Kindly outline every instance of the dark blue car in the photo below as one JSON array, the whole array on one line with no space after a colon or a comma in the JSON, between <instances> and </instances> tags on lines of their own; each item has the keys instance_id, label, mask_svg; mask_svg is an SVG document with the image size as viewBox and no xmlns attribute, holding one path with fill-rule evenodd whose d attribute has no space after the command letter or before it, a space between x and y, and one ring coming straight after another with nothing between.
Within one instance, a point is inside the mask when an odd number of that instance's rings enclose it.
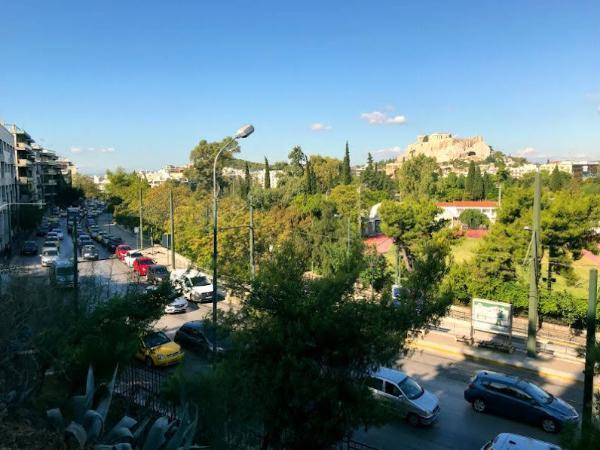
<instances>
[{"instance_id":1,"label":"dark blue car","mask_svg":"<svg viewBox=\"0 0 600 450\"><path fill-rule=\"evenodd\" d=\"M464 393L465 400L472 404L473 409L478 413L490 412L520 421L540 426L547 432L552 433L557 432L566 424L577 424L579 419L577 411L564 401L548 393L536 385L521 378L488 371L480 371L473 378Z\"/></svg>"}]
</instances>

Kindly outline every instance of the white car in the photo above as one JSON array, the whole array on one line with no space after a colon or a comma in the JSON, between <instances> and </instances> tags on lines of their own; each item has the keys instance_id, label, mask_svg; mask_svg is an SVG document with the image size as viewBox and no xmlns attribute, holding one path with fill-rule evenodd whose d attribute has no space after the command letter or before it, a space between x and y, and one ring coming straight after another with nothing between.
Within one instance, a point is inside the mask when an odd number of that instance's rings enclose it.
<instances>
[{"instance_id":1,"label":"white car","mask_svg":"<svg viewBox=\"0 0 600 450\"><path fill-rule=\"evenodd\" d=\"M63 240L64 236L63 231L58 228L56 228L51 231L54 233L55 233L59 240Z\"/></svg>"},{"instance_id":2,"label":"white car","mask_svg":"<svg viewBox=\"0 0 600 450\"><path fill-rule=\"evenodd\" d=\"M128 267L133 268L133 264L135 260L139 257L144 256L142 252L139 250L128 250L123 260L123 261Z\"/></svg>"},{"instance_id":3,"label":"white car","mask_svg":"<svg viewBox=\"0 0 600 450\"><path fill-rule=\"evenodd\" d=\"M41 263L42 267L46 267L53 266L59 258L59 252L55 249L50 249L48 248L43 250L40 256L41 260Z\"/></svg>"},{"instance_id":4,"label":"white car","mask_svg":"<svg viewBox=\"0 0 600 450\"><path fill-rule=\"evenodd\" d=\"M177 298L172 302L165 307L165 313L170 314L178 313L180 312L184 312L187 310L188 304L187 300L182 296Z\"/></svg>"},{"instance_id":5,"label":"white car","mask_svg":"<svg viewBox=\"0 0 600 450\"><path fill-rule=\"evenodd\" d=\"M559 446L554 444L538 440L525 436L509 433L501 433L492 440L484 445L481 450L562 450Z\"/></svg>"},{"instance_id":6,"label":"white car","mask_svg":"<svg viewBox=\"0 0 600 450\"><path fill-rule=\"evenodd\" d=\"M170 276L170 280L175 289L183 295L188 300L194 302L208 302L212 301L212 296L213 290L211 278L206 274L195 269L179 269L171 272ZM225 298L225 293L219 286L217 293L217 298Z\"/></svg>"}]
</instances>

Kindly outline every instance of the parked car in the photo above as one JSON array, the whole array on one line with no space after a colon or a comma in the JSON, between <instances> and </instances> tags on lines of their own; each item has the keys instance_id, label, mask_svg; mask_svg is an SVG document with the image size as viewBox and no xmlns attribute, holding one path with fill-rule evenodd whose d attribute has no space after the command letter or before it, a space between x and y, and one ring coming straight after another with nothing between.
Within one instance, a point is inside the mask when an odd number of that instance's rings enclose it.
<instances>
[{"instance_id":1,"label":"parked car","mask_svg":"<svg viewBox=\"0 0 600 450\"><path fill-rule=\"evenodd\" d=\"M147 282L155 284L159 284L166 281L169 281L169 272L166 266L158 264L148 266L147 275Z\"/></svg>"},{"instance_id":2,"label":"parked car","mask_svg":"<svg viewBox=\"0 0 600 450\"><path fill-rule=\"evenodd\" d=\"M36 234L37 236L42 237L46 235L49 230L48 229L47 225L40 225L37 229Z\"/></svg>"},{"instance_id":3,"label":"parked car","mask_svg":"<svg viewBox=\"0 0 600 450\"><path fill-rule=\"evenodd\" d=\"M37 254L38 252L38 246L36 242L34 241L26 241L21 249L21 254L24 255L28 255L32 256Z\"/></svg>"},{"instance_id":4,"label":"parked car","mask_svg":"<svg viewBox=\"0 0 600 450\"><path fill-rule=\"evenodd\" d=\"M51 232L56 233L56 234L59 240L63 240L64 236L64 234L60 228L55 228L51 230L53 231Z\"/></svg>"},{"instance_id":5,"label":"parked car","mask_svg":"<svg viewBox=\"0 0 600 450\"><path fill-rule=\"evenodd\" d=\"M56 248L59 250L60 250L61 244L59 239L55 236L47 236L45 240L44 246L47 243L53 242L56 244Z\"/></svg>"},{"instance_id":6,"label":"parked car","mask_svg":"<svg viewBox=\"0 0 600 450\"><path fill-rule=\"evenodd\" d=\"M152 258L143 256L135 259L133 266L134 271L138 273L139 276L146 276L149 267L155 264L155 262Z\"/></svg>"},{"instance_id":7,"label":"parked car","mask_svg":"<svg viewBox=\"0 0 600 450\"><path fill-rule=\"evenodd\" d=\"M104 231L99 231L97 235L97 236L96 240L100 243L104 243L105 238L108 236L108 233Z\"/></svg>"},{"instance_id":8,"label":"parked car","mask_svg":"<svg viewBox=\"0 0 600 450\"><path fill-rule=\"evenodd\" d=\"M195 320L184 323L177 331L174 337L174 341L178 343L185 348L202 351L212 351L213 345L213 327L211 321L201 320ZM231 340L228 332L221 328L217 328L217 352L221 353L225 353L231 349Z\"/></svg>"},{"instance_id":9,"label":"parked car","mask_svg":"<svg viewBox=\"0 0 600 450\"><path fill-rule=\"evenodd\" d=\"M141 338L140 346L136 356L139 360L143 360L148 367L157 366L165 366L175 364L179 362L184 358L184 354L178 344L170 340L168 336L163 332L153 332Z\"/></svg>"},{"instance_id":10,"label":"parked car","mask_svg":"<svg viewBox=\"0 0 600 450\"><path fill-rule=\"evenodd\" d=\"M139 257L140 257L144 256L142 252L138 250L129 250L124 257L123 260L128 267L133 268L134 261Z\"/></svg>"},{"instance_id":11,"label":"parked car","mask_svg":"<svg viewBox=\"0 0 600 450\"><path fill-rule=\"evenodd\" d=\"M40 260L42 268L43 267L48 267L54 265L59 258L59 254L57 250L55 249L47 249L43 250L40 256Z\"/></svg>"},{"instance_id":12,"label":"parked car","mask_svg":"<svg viewBox=\"0 0 600 450\"><path fill-rule=\"evenodd\" d=\"M84 260L97 260L99 257L99 253L95 246L96 245L90 244L92 245L85 245L83 246L81 251L81 255Z\"/></svg>"},{"instance_id":13,"label":"parked car","mask_svg":"<svg viewBox=\"0 0 600 450\"><path fill-rule=\"evenodd\" d=\"M51 239L56 238L54 239L60 240L57 233L55 231L51 230L46 235L46 239Z\"/></svg>"},{"instance_id":14,"label":"parked car","mask_svg":"<svg viewBox=\"0 0 600 450\"><path fill-rule=\"evenodd\" d=\"M183 296L179 296L170 303L165 306L165 313L169 314L180 313L186 312L188 306L188 302Z\"/></svg>"},{"instance_id":15,"label":"parked car","mask_svg":"<svg viewBox=\"0 0 600 450\"><path fill-rule=\"evenodd\" d=\"M509 433L501 433L495 437L492 441L487 442L480 450L562 450L558 445L534 439L530 437Z\"/></svg>"},{"instance_id":16,"label":"parked car","mask_svg":"<svg viewBox=\"0 0 600 450\"><path fill-rule=\"evenodd\" d=\"M45 241L42 245L42 253L46 250L56 250L58 253L59 249L59 248L56 242L57 241Z\"/></svg>"},{"instance_id":17,"label":"parked car","mask_svg":"<svg viewBox=\"0 0 600 450\"><path fill-rule=\"evenodd\" d=\"M182 293L189 301L196 302L207 302L212 300L213 287L211 279L204 273L194 269L179 269L171 272L170 279L174 287ZM225 298L225 293L219 288L217 293L219 298Z\"/></svg>"},{"instance_id":18,"label":"parked car","mask_svg":"<svg viewBox=\"0 0 600 450\"><path fill-rule=\"evenodd\" d=\"M106 238L105 243L104 243L108 250L112 252L115 252L117 247L122 244L120 243L123 241L119 238L115 236L110 236L110 235Z\"/></svg>"},{"instance_id":19,"label":"parked car","mask_svg":"<svg viewBox=\"0 0 600 450\"><path fill-rule=\"evenodd\" d=\"M577 424L580 416L574 408L562 400L545 391L538 386L519 377L488 371L479 371L472 379L464 393L465 400L472 404L473 409L478 413L491 412L520 421L541 426L544 431L551 433L557 432L566 424Z\"/></svg>"},{"instance_id":20,"label":"parked car","mask_svg":"<svg viewBox=\"0 0 600 450\"><path fill-rule=\"evenodd\" d=\"M368 386L376 397L388 403L392 410L401 417L407 419L410 424L414 426L423 425L430 425L436 421L440 412L439 400L436 395L424 389L413 379L404 373L395 369L387 368L380 368L369 377L367 381Z\"/></svg>"},{"instance_id":21,"label":"parked car","mask_svg":"<svg viewBox=\"0 0 600 450\"><path fill-rule=\"evenodd\" d=\"M116 247L115 251L115 255L121 262L131 248L129 245L123 244L121 244Z\"/></svg>"}]
</instances>

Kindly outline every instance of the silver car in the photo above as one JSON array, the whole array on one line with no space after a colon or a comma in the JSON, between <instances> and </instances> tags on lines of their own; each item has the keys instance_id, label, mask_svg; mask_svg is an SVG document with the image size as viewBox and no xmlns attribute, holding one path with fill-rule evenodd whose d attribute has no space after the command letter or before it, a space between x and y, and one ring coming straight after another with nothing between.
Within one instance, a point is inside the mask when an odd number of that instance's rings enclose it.
<instances>
[{"instance_id":1,"label":"silver car","mask_svg":"<svg viewBox=\"0 0 600 450\"><path fill-rule=\"evenodd\" d=\"M94 245L84 245L81 251L82 258L85 260L97 260L99 256L99 255L98 251Z\"/></svg>"},{"instance_id":2,"label":"silver car","mask_svg":"<svg viewBox=\"0 0 600 450\"><path fill-rule=\"evenodd\" d=\"M375 396L388 403L400 417L406 418L410 424L414 426L421 425L429 425L436 421L440 413L439 400L436 395L424 389L413 379L404 373L395 369L385 368L380 368L368 378L367 383Z\"/></svg>"},{"instance_id":3,"label":"silver car","mask_svg":"<svg viewBox=\"0 0 600 450\"><path fill-rule=\"evenodd\" d=\"M43 250L40 256L41 260L41 263L42 267L47 267L51 266L55 264L59 257L59 252L55 249L50 249L48 248Z\"/></svg>"}]
</instances>

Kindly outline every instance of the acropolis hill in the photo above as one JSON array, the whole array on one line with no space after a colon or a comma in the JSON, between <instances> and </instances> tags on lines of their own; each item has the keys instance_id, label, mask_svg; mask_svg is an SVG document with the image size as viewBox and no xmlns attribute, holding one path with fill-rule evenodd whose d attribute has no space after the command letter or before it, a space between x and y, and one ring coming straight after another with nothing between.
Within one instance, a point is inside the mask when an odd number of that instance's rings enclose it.
<instances>
[{"instance_id":1,"label":"acropolis hill","mask_svg":"<svg viewBox=\"0 0 600 450\"><path fill-rule=\"evenodd\" d=\"M402 162L413 157L421 154L436 159L438 163L447 163L454 160L467 160L482 161L492 154L493 150L484 140L482 136L475 136L467 138L458 138L449 133L435 133L427 135L419 135L416 142L408 145L404 153L398 157L395 162L386 165L386 173L393 175L396 170L402 165Z\"/></svg>"}]
</instances>

